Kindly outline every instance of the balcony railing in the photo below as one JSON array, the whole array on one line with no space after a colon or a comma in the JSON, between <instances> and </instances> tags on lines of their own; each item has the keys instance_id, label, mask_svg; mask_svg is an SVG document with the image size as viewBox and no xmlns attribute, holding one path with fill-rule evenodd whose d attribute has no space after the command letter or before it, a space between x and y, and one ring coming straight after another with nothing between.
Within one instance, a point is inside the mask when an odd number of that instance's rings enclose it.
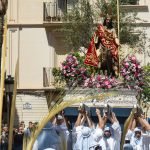
<instances>
[{"instance_id":1,"label":"balcony railing","mask_svg":"<svg viewBox=\"0 0 150 150\"><path fill-rule=\"evenodd\" d=\"M43 87L59 87L60 88L65 86L65 82L59 79L58 80L59 76L58 78L53 76L53 68L51 67L44 67L43 70Z\"/></svg>"},{"instance_id":2,"label":"balcony railing","mask_svg":"<svg viewBox=\"0 0 150 150\"><path fill-rule=\"evenodd\" d=\"M44 2L43 5L44 17L44 21L52 21L50 22L54 21L52 22L57 21L61 21L64 14L65 13L67 12L67 5L65 0L51 0L51 2Z\"/></svg>"},{"instance_id":3,"label":"balcony railing","mask_svg":"<svg viewBox=\"0 0 150 150\"><path fill-rule=\"evenodd\" d=\"M148 12L149 10L148 11L148 6L146 0L120 0L120 2L121 10L125 10L127 12Z\"/></svg>"},{"instance_id":4,"label":"balcony railing","mask_svg":"<svg viewBox=\"0 0 150 150\"><path fill-rule=\"evenodd\" d=\"M120 3L122 5L139 5L139 0L121 0Z\"/></svg>"},{"instance_id":5,"label":"balcony railing","mask_svg":"<svg viewBox=\"0 0 150 150\"><path fill-rule=\"evenodd\" d=\"M54 78L52 74L52 69L54 68L50 67L44 67L43 70L43 87L49 87L54 85Z\"/></svg>"},{"instance_id":6,"label":"balcony railing","mask_svg":"<svg viewBox=\"0 0 150 150\"><path fill-rule=\"evenodd\" d=\"M44 21L47 22L47 21L50 22L55 22L62 21L62 16L63 18L64 14L70 12L70 10L72 10L74 6L76 6L77 5L79 0L49 0L49 2L45 2L43 3Z\"/></svg>"}]
</instances>

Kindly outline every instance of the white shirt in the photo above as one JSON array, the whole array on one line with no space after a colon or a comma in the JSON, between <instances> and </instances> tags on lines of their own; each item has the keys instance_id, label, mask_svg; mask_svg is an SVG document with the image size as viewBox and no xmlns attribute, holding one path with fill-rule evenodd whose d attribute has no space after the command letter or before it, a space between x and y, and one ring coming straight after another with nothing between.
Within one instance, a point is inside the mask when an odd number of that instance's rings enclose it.
<instances>
[{"instance_id":1,"label":"white shirt","mask_svg":"<svg viewBox=\"0 0 150 150\"><path fill-rule=\"evenodd\" d=\"M78 126L77 128L76 126L73 130L74 133L73 134L74 138L73 136L73 142L74 142L73 146L73 150L89 150L90 145L91 141L91 134L92 130L90 128L82 126Z\"/></svg>"},{"instance_id":2,"label":"white shirt","mask_svg":"<svg viewBox=\"0 0 150 150\"><path fill-rule=\"evenodd\" d=\"M128 137L130 141L130 143L133 147L134 150L150 150L150 135L142 133L141 136L141 138L139 139L136 138L135 135L134 131L128 130L128 133L127 131L126 137Z\"/></svg>"},{"instance_id":3,"label":"white shirt","mask_svg":"<svg viewBox=\"0 0 150 150\"><path fill-rule=\"evenodd\" d=\"M92 135L93 143L92 141L93 145L98 145L103 149L101 150L106 150L106 146L104 141L103 138L103 130L99 128L95 129ZM91 149L89 150L95 150L93 149L95 148Z\"/></svg>"},{"instance_id":4,"label":"white shirt","mask_svg":"<svg viewBox=\"0 0 150 150\"><path fill-rule=\"evenodd\" d=\"M74 128L73 136L74 141L73 150L94 150L96 146L101 146L102 148L102 150L106 150L105 144L103 140L102 141L103 133L102 129L98 128L96 129L92 129L88 127L81 126L77 126L79 127Z\"/></svg>"},{"instance_id":5,"label":"white shirt","mask_svg":"<svg viewBox=\"0 0 150 150\"><path fill-rule=\"evenodd\" d=\"M103 140L105 144L106 148L106 150L120 150L120 146L121 136L121 128L118 122L114 122L116 123L113 123L111 127L112 129L112 133L111 137L106 139L107 138L103 137Z\"/></svg>"},{"instance_id":6,"label":"white shirt","mask_svg":"<svg viewBox=\"0 0 150 150\"><path fill-rule=\"evenodd\" d=\"M36 140L33 146L32 150L38 150L38 141Z\"/></svg>"}]
</instances>

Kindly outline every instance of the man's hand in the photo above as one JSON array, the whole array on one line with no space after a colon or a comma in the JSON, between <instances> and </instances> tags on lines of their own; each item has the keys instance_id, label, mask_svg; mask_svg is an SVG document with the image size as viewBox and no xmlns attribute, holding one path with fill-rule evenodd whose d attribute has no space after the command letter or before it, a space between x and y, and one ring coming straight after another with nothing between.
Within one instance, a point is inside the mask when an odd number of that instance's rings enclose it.
<instances>
[{"instance_id":1,"label":"man's hand","mask_svg":"<svg viewBox=\"0 0 150 150\"><path fill-rule=\"evenodd\" d=\"M112 112L112 114L110 118L109 119L112 123L117 122L118 122L118 121L114 112Z\"/></svg>"},{"instance_id":2,"label":"man's hand","mask_svg":"<svg viewBox=\"0 0 150 150\"><path fill-rule=\"evenodd\" d=\"M96 112L97 116L101 115L100 110L101 109L96 108Z\"/></svg>"},{"instance_id":3,"label":"man's hand","mask_svg":"<svg viewBox=\"0 0 150 150\"><path fill-rule=\"evenodd\" d=\"M79 110L80 115L81 114L85 114L85 112L82 108L81 110Z\"/></svg>"},{"instance_id":4,"label":"man's hand","mask_svg":"<svg viewBox=\"0 0 150 150\"><path fill-rule=\"evenodd\" d=\"M86 110L85 113L86 116L89 116L89 111Z\"/></svg>"}]
</instances>

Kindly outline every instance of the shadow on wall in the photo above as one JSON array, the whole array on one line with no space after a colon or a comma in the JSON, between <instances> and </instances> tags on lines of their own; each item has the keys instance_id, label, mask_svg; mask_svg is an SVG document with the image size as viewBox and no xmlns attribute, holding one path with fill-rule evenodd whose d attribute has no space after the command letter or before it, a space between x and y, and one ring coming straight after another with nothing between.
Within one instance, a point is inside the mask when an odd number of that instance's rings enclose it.
<instances>
[{"instance_id":1,"label":"shadow on wall","mask_svg":"<svg viewBox=\"0 0 150 150\"><path fill-rule=\"evenodd\" d=\"M64 38L62 37L64 37L62 33L57 31L55 30L57 29L51 29L51 30L48 28L46 28L45 31L46 31L47 39L49 46L51 46L55 48L55 53L58 55L66 55L68 52L65 48Z\"/></svg>"},{"instance_id":2,"label":"shadow on wall","mask_svg":"<svg viewBox=\"0 0 150 150\"><path fill-rule=\"evenodd\" d=\"M19 123L22 121L24 120L20 120L19 115L19 114L16 108L15 109L15 114L14 127L19 127Z\"/></svg>"}]
</instances>

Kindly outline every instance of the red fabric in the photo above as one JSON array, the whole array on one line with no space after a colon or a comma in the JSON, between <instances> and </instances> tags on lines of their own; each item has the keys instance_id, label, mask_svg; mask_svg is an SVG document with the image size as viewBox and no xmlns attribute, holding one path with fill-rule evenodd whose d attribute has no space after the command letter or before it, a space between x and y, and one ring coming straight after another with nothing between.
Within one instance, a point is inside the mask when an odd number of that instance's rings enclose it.
<instances>
[{"instance_id":1,"label":"red fabric","mask_svg":"<svg viewBox=\"0 0 150 150\"><path fill-rule=\"evenodd\" d=\"M114 60L117 64L119 62L118 59L119 61L118 56L118 45L116 43L112 33L111 33L104 29L103 25L100 24L97 28L97 31L95 32L96 36L98 36L100 38L102 46L110 50L111 54L114 59ZM96 51L95 43L94 41L94 37L93 37L90 43L86 56L84 63L88 65L98 67L98 63L99 63L98 57Z\"/></svg>"},{"instance_id":2,"label":"red fabric","mask_svg":"<svg viewBox=\"0 0 150 150\"><path fill-rule=\"evenodd\" d=\"M95 43L94 40L94 36L91 41L87 52L86 55L84 63L87 65L98 67L98 63L99 63L98 57L96 51Z\"/></svg>"},{"instance_id":3,"label":"red fabric","mask_svg":"<svg viewBox=\"0 0 150 150\"><path fill-rule=\"evenodd\" d=\"M118 61L118 45L117 45L113 36L112 33L110 33L106 30L104 28L101 24L98 26L98 29L96 33L96 35L100 38L101 42L101 43L103 46L111 51L112 56L117 63Z\"/></svg>"}]
</instances>

